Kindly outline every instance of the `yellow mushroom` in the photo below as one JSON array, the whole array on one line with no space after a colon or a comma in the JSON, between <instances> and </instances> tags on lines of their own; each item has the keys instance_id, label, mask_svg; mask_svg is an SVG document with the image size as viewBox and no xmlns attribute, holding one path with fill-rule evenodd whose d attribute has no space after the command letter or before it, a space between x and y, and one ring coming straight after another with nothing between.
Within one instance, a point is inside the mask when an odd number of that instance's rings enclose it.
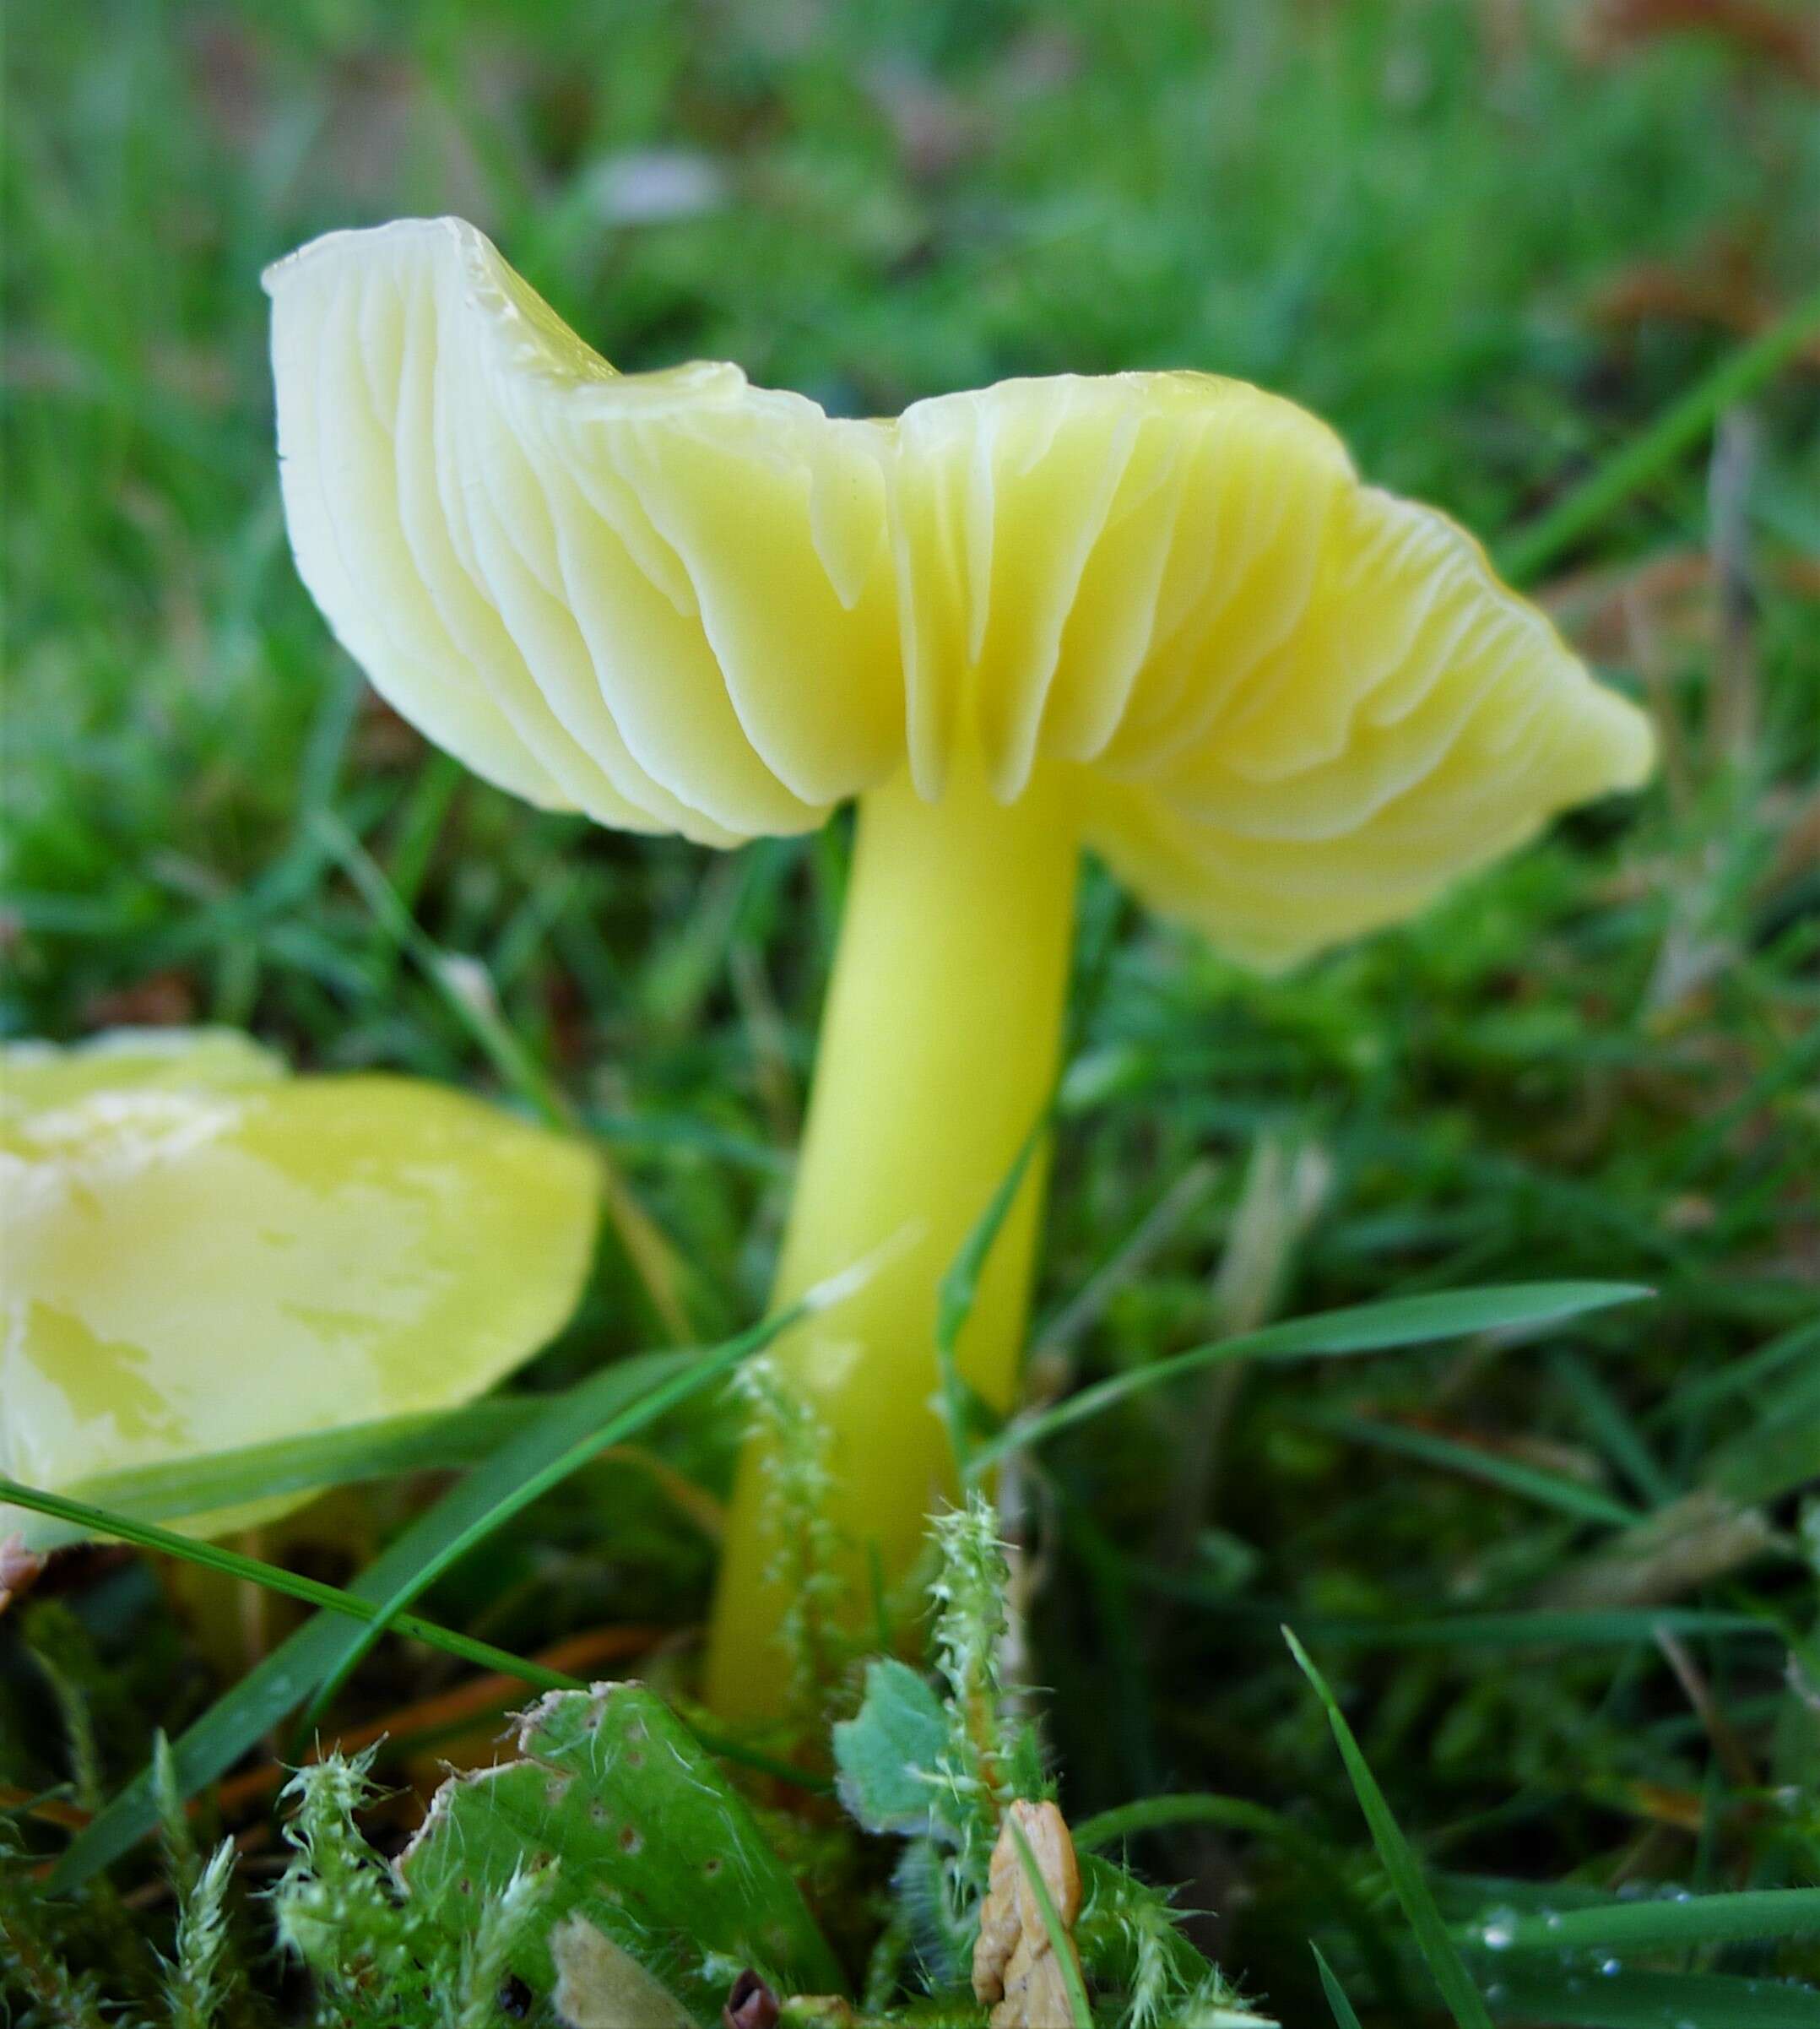
<instances>
[{"instance_id":1,"label":"yellow mushroom","mask_svg":"<svg viewBox=\"0 0 1820 2029\"><path fill-rule=\"evenodd\" d=\"M162 1464L380 1417L446 1408L478 1395L552 1337L572 1310L590 1261L599 1169L587 1149L472 1099L417 1080L373 1075L291 1078L279 1059L230 1031L120 1032L68 1051L23 1043L0 1050L0 1472L20 1483L59 1492L117 1469ZM297 1505L295 1495L180 1520L193 1533L243 1527ZM0 1541L19 1537L28 1549L63 1538L67 1527L0 1505Z\"/></svg>"},{"instance_id":2,"label":"yellow mushroom","mask_svg":"<svg viewBox=\"0 0 1820 2029\"><path fill-rule=\"evenodd\" d=\"M336 632L393 703L482 774L541 804L718 845L815 827L839 802L858 800L855 855L777 1294L780 1302L890 1241L898 1247L855 1299L781 1344L777 1357L831 1425L854 1568L902 1569L949 1475L933 1354L936 1284L1037 1117L1055 1073L1080 851L1096 851L1148 902L1249 963L1276 968L1406 914L1575 802L1643 779L1652 742L1642 714L1592 681L1543 616L1499 583L1477 544L1441 515L1361 484L1335 435L1297 406L1243 383L1189 372L1024 380L918 403L894 421L832 420L804 399L755 388L729 364L621 377L571 333L471 226L439 220L324 237L268 273L284 499L299 568ZM773 1710L782 1676L766 1639L779 1614L756 1528L760 1466L749 1454L736 1484L707 1671L710 1700L733 1715ZM959 1350L963 1374L989 1402L1009 1403L1024 1328L1042 1180L1033 1164L997 1242Z\"/></svg>"}]
</instances>

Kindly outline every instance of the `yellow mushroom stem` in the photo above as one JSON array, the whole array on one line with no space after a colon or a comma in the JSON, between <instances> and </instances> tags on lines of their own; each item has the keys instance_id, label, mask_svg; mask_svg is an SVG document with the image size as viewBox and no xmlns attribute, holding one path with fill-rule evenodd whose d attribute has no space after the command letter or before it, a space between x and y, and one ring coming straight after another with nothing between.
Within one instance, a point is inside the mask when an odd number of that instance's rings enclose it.
<instances>
[{"instance_id":1,"label":"yellow mushroom stem","mask_svg":"<svg viewBox=\"0 0 1820 2029\"><path fill-rule=\"evenodd\" d=\"M951 1439L937 1404L936 1310L940 1282L1005 1176L1048 1099L1055 1076L1070 962L1079 836L1064 774L1039 775L1013 805L997 803L977 767L955 769L939 802L921 800L906 774L862 797L844 920L822 1023L811 1099L774 1296L780 1305L876 1250L881 1263L857 1294L780 1340L773 1353L784 1381L812 1406L831 1435L836 1524L855 1603L868 1599L873 1556L890 1583L914 1560L929 1511L956 1489ZM772 1577L762 1451L750 1442L738 1466L712 1629L705 1685L709 1704L729 1719L777 1717L784 1704L788 1662L777 1636L788 1602ZM1032 1161L989 1256L957 1351L961 1375L990 1404L1010 1405L1022 1347L1046 1160Z\"/></svg>"}]
</instances>

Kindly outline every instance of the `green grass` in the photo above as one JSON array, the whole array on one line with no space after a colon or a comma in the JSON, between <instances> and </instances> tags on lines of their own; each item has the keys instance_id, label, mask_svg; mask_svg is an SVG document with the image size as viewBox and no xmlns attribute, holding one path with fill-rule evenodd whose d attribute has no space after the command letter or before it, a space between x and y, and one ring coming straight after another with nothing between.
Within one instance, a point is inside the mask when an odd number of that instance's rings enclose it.
<instances>
[{"instance_id":1,"label":"green grass","mask_svg":"<svg viewBox=\"0 0 1820 2029\"><path fill-rule=\"evenodd\" d=\"M460 774L371 703L292 576L278 513L258 268L315 231L414 211L462 210L622 366L718 355L856 414L1007 373L1184 365L1255 377L1330 415L1374 478L1439 502L1539 579L1576 643L1663 716L1672 765L1643 798L1588 811L1416 923L1276 982L1248 979L1090 876L1036 1337L1105 1413L1054 1419L1031 1459L1048 1552L1033 1666L1071 1820L1182 1792L1249 1807L1128 1820L1133 1856L1199 1911L1194 1932L1290 2025L1326 2020L1340 1992L1368 2029L1439 2022L1323 1712L1276 1632L1286 1621L1308 1646L1453 1935L1500 1909L1593 1912L1633 1888L1758 1894L1820 1883L1820 1722L1787 1685L1791 1647L1820 1682L1809 1489L1820 1471L1820 388L1811 353L1753 394L1741 603L1688 578L1712 551L1707 442L1685 438L1590 520L1550 513L1628 458L1744 335L1687 315L1613 322L1614 290L1644 273L1732 282L1741 315L1812 294L1820 143L1812 90L1720 35L1666 35L1595 61L1579 1L1435 5L735 0L715 6L22 4L8 12L3 163L5 713L0 1031L57 1036L171 1015L246 1024L306 1064L406 1068L577 1116L609 1147L679 1270L688 1337L718 1341L762 1314L844 871L842 831L719 858L535 814ZM486 1540L424 1596L425 1618L518 1654L604 1623L696 1624L712 1551L649 1470L622 1459L589 1465ZM32 1796L84 1776L24 1638L67 1642L106 1785L122 1785L246 1670L236 1632L179 1628L149 1565L96 1558L37 1614L0 1621L0 1782ZM1495 2020L1794 2021L1779 1977L1820 1978L1813 1937L1642 1920L1590 2001L1536 1954L1465 1955ZM1232 1331L1386 1299L1536 1278L1647 1283L1657 1300L1422 1352L1189 1371L1166 1392L1138 1373ZM609 1244L581 1316L528 1379L550 1390L676 1335ZM393 1478L334 1497L283 1548L312 1577L349 1580L419 1515L421 1483ZM445 1685L435 1656L388 1640L340 1692L333 1721L357 1725ZM713 202L695 215L628 224L610 211L651 150L682 151ZM648 1440L667 1469L723 1484L729 1416L702 1397ZM1392 1997L1309 1847L1395 1940L1414 2015ZM501 1020L446 988L445 953L485 966ZM1221 1268L1235 1229L1264 1242L1249 1278Z\"/></svg>"}]
</instances>

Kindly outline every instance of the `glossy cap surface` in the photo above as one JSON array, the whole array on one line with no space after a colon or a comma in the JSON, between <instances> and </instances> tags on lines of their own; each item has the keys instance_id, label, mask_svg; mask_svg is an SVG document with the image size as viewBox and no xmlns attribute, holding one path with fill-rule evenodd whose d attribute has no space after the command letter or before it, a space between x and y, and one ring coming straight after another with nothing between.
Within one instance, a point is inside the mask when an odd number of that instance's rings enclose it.
<instances>
[{"instance_id":1,"label":"glossy cap surface","mask_svg":"<svg viewBox=\"0 0 1820 2029\"><path fill-rule=\"evenodd\" d=\"M473 1099L418 1081L376 1075L291 1078L278 1060L228 1031L122 1034L72 1050L13 1044L0 1054L0 1469L21 1482L58 1491L120 1468L158 1464L393 1414L447 1408L482 1392L555 1334L575 1305L590 1260L599 1184L588 1150ZM0 1537L19 1526L32 1541L39 1519L0 1507Z\"/></svg>"}]
</instances>

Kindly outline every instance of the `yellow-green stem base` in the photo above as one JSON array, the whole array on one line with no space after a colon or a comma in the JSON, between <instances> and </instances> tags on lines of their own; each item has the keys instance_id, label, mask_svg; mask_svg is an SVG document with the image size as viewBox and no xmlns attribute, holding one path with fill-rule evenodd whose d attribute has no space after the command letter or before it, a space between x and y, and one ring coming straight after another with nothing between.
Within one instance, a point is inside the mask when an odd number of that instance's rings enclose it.
<instances>
[{"instance_id":1,"label":"yellow-green stem base","mask_svg":"<svg viewBox=\"0 0 1820 2029\"><path fill-rule=\"evenodd\" d=\"M883 1259L859 1293L780 1339L772 1354L786 1383L808 1399L831 1435L837 1525L856 1615L869 1614L873 1569L891 1583L913 1561L929 1513L956 1491L951 1446L939 1408L935 1333L938 1284L1000 1183L1047 1100L1055 1076L1072 930L1078 844L1059 784L1037 779L1015 806L999 806L976 776L958 774L939 804L924 803L902 778L862 800L845 916L821 1031L813 1093L774 1297L778 1306L870 1255ZM728 1719L777 1718L787 1700L788 1661L776 1636L784 1609L764 1524L765 1459L748 1444L733 1493L706 1669L707 1701ZM1045 1164L1033 1162L994 1244L958 1348L961 1373L989 1403L1010 1404L1021 1348Z\"/></svg>"}]
</instances>

